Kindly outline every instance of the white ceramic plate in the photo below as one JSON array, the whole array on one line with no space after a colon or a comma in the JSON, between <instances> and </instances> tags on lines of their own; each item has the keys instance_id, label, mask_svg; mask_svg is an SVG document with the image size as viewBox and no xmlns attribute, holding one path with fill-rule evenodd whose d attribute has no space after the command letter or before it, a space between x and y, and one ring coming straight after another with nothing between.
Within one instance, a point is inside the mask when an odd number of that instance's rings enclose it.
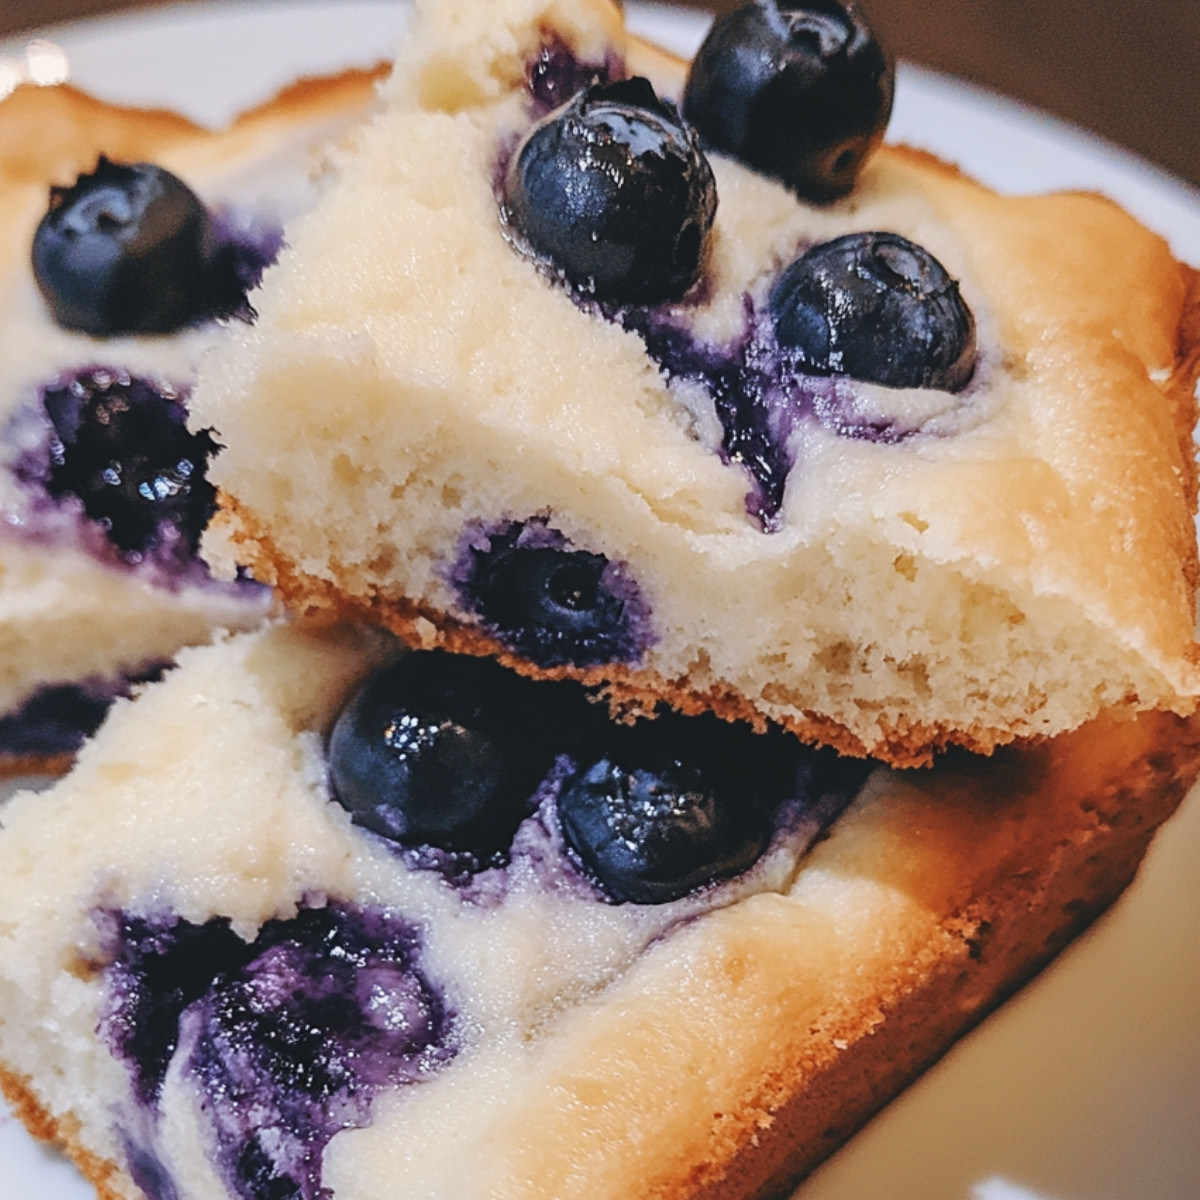
<instances>
[{"instance_id":1,"label":"white ceramic plate","mask_svg":"<svg viewBox=\"0 0 1200 1200\"><path fill-rule=\"evenodd\" d=\"M950 1054L799 1190L795 1200L1196 1200L1200 1195L1200 792L1158 838L1139 880L1114 911L1025 991ZM72 81L116 102L174 106L199 120L217 124L297 76L374 62L402 36L407 7L399 0L294 0L242 3L194 3L52 29L45 36L63 51ZM1105 190L1170 239L1177 255L1200 264L1200 194L1097 138L985 92L914 68L902 68L890 136L933 149L1003 191L1080 187ZM34 1144L7 1112L0 1117L0 1199L5 1200L90 1200L92 1192L63 1161ZM695 13L630 3L629 20L638 30L685 54L696 48L707 22ZM61 57L24 40L0 44L0 95L8 78L59 69Z\"/></svg>"}]
</instances>

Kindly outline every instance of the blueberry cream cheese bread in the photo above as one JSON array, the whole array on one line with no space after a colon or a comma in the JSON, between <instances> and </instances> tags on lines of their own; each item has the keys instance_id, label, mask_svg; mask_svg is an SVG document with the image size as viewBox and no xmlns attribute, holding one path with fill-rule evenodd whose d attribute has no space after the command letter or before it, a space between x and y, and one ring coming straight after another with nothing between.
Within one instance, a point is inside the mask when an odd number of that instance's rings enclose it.
<instances>
[{"instance_id":1,"label":"blueberry cream cheese bread","mask_svg":"<svg viewBox=\"0 0 1200 1200\"><path fill-rule=\"evenodd\" d=\"M0 763L8 769L61 762L96 725L112 697L168 662L181 645L208 639L213 628L250 626L263 618L269 602L263 586L213 580L197 549L216 494L205 473L220 444L207 429L187 430L186 407L200 358L231 328L253 317L246 293L280 248L283 223L315 199L317 148L365 114L373 99L373 80L364 73L301 85L221 132L206 131L167 113L113 109L67 87L21 89L0 103L0 606Z\"/></svg>"},{"instance_id":2,"label":"blueberry cream cheese bread","mask_svg":"<svg viewBox=\"0 0 1200 1200\"><path fill-rule=\"evenodd\" d=\"M213 356L194 397L195 427L215 428L228 447L211 469L222 498L209 553L248 564L298 611L383 622L413 645L493 655L526 673L599 685L620 709L673 708L786 726L806 739L911 765L949 744L978 749L1072 729L1111 706L1191 711L1199 684L1193 635L1195 283L1158 238L1097 195L998 196L924 154L879 144L891 105L891 67L855 11L755 4L716 28L691 71L629 38L606 1L444 0L420 4L378 117L339 156L337 183L302 221L253 300L260 317ZM834 117L789 139L775 105L805 104ZM762 62L790 63L782 85L760 76ZM787 169L762 149L786 145Z\"/></svg>"},{"instance_id":3,"label":"blueberry cream cheese bread","mask_svg":"<svg viewBox=\"0 0 1200 1200\"><path fill-rule=\"evenodd\" d=\"M1129 880L1149 838L1200 769L1200 725L1164 712L1108 714L1068 735L986 757L952 753L928 771L897 771L703 715L616 725L574 682L529 681L481 657L399 651L379 632L274 625L184 652L176 669L132 701L119 701L70 774L49 792L18 794L4 809L0 845L0 1080L30 1129L61 1141L107 1200L379 1200L383 1197L745 1197L781 1194L1104 907Z\"/></svg>"}]
</instances>

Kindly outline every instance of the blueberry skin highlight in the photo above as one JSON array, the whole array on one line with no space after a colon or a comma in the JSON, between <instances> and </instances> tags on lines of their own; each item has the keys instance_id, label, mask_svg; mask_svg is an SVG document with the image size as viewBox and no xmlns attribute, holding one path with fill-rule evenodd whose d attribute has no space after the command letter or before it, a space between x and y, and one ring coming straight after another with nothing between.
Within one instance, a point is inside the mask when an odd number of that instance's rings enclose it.
<instances>
[{"instance_id":1,"label":"blueberry skin highlight","mask_svg":"<svg viewBox=\"0 0 1200 1200\"><path fill-rule=\"evenodd\" d=\"M329 742L329 770L335 796L357 823L403 846L429 845L486 856L506 849L517 826L529 812L532 795L553 764L554 749L544 733L553 720L531 682L485 659L433 652L412 654L369 678L336 721Z\"/></svg>"},{"instance_id":2,"label":"blueberry skin highlight","mask_svg":"<svg viewBox=\"0 0 1200 1200\"><path fill-rule=\"evenodd\" d=\"M52 188L49 208L35 234L32 255L35 278L57 322L65 328L104 338L124 334L162 334L174 332L203 316L209 305L206 252L209 229L209 214L194 193L177 177L153 164L119 164L101 156L93 173L81 175L72 188Z\"/></svg>"},{"instance_id":3,"label":"blueberry skin highlight","mask_svg":"<svg viewBox=\"0 0 1200 1200\"><path fill-rule=\"evenodd\" d=\"M855 5L829 0L800 4L756 0L716 20L690 69L682 104L684 116L699 132L705 144L786 185L802 199L826 204L850 193L864 163L881 141L891 113L895 68Z\"/></svg>"},{"instance_id":4,"label":"blueberry skin highlight","mask_svg":"<svg viewBox=\"0 0 1200 1200\"><path fill-rule=\"evenodd\" d=\"M969 382L976 358L975 321L954 280L928 251L898 234L881 232L853 233L810 248L784 271L772 288L768 303L779 344L794 354L801 370L820 375L840 375L897 388L920 387L959 391Z\"/></svg>"},{"instance_id":5,"label":"blueberry skin highlight","mask_svg":"<svg viewBox=\"0 0 1200 1200\"><path fill-rule=\"evenodd\" d=\"M715 182L694 133L683 125L674 109L658 99L648 81L636 78L588 89L535 125L513 157L503 182L502 217L515 231L517 244L561 274L567 282L600 300L629 304L680 300L701 274L717 201Z\"/></svg>"},{"instance_id":6,"label":"blueberry skin highlight","mask_svg":"<svg viewBox=\"0 0 1200 1200\"><path fill-rule=\"evenodd\" d=\"M558 813L565 842L610 898L618 903L659 904L675 900L702 886L738 875L753 866L769 844L778 805L795 793L800 754L782 735L759 735L710 717L684 717L668 713L630 727L607 725L598 732L598 743L577 753L578 768L564 781L558 799Z\"/></svg>"}]
</instances>

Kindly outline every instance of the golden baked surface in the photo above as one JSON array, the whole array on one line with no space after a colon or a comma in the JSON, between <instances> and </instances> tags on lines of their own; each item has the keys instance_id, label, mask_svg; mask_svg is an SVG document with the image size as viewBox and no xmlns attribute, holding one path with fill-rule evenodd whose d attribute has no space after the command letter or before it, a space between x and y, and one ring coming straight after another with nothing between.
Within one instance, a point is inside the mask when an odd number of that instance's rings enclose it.
<instances>
[{"instance_id":1,"label":"golden baked surface","mask_svg":"<svg viewBox=\"0 0 1200 1200\"><path fill-rule=\"evenodd\" d=\"M817 210L727 159L711 156L719 200L703 293L649 317L678 323L714 354L737 339L747 312L800 247L850 231L894 230L927 247L958 281L978 320L980 358L963 393L851 385L856 419L910 428L900 440L870 440L814 419L798 432L777 532L765 533L747 514L747 474L713 445L711 409L649 357L642 337L575 301L506 243L493 189L504 151L531 122L524 77L541 44L554 37L587 63L615 55L677 93L682 69L627 39L602 0L567 6L508 0L485 17L451 0L426 7L386 92L387 108L340 158L337 186L296 230L292 250L263 282L259 324L216 356L197 393L198 411L231 445L215 471L227 505L213 548L230 544L299 611L370 616L416 643L498 654L527 672L577 675L638 706L663 696L678 707L779 723L848 751L919 763L945 743L981 748L1070 729L1113 704L1190 711L1198 684L1191 624L1196 567L1192 525L1195 334L1193 279L1158 238L1099 196L1000 197L923 154L885 147L844 202ZM462 590L463 559L497 530L533 527L615 565L637 597L638 644L604 662L545 662L524 651Z\"/></svg>"}]
</instances>

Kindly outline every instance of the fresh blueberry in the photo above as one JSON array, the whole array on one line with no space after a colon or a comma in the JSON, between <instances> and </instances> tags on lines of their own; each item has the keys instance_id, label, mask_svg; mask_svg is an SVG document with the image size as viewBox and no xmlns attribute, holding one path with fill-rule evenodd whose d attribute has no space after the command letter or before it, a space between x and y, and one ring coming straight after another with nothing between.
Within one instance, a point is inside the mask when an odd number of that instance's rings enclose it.
<instances>
[{"instance_id":1,"label":"fresh blueberry","mask_svg":"<svg viewBox=\"0 0 1200 1200\"><path fill-rule=\"evenodd\" d=\"M683 125L674 109L658 99L647 80L636 78L588 89L535 125L513 157L503 183L502 215L518 245L562 275L572 285L600 299L621 303L667 302L680 299L696 281L702 269L717 201L714 179L693 132Z\"/></svg>"},{"instance_id":2,"label":"fresh blueberry","mask_svg":"<svg viewBox=\"0 0 1200 1200\"><path fill-rule=\"evenodd\" d=\"M707 144L784 183L802 198L825 204L850 192L864 163L882 139L891 112L895 68L854 4L823 0L803 4L758 0L717 19L693 62L685 88L682 111Z\"/></svg>"},{"instance_id":3,"label":"fresh blueberry","mask_svg":"<svg viewBox=\"0 0 1200 1200\"><path fill-rule=\"evenodd\" d=\"M435 652L412 654L371 677L338 718L330 738L329 762L333 792L357 823L401 844L434 846L486 856L506 848L519 822L528 814L533 794L554 763L554 720L538 686L489 660Z\"/></svg>"},{"instance_id":4,"label":"fresh blueberry","mask_svg":"<svg viewBox=\"0 0 1200 1200\"><path fill-rule=\"evenodd\" d=\"M683 717L668 713L632 727L607 726L602 744L580 755L580 767L564 783L558 799L558 811L566 843L614 901L657 905L677 898L701 886L739 874L754 864L768 844L779 804L795 793L800 750L791 737L757 735L709 717Z\"/></svg>"},{"instance_id":5,"label":"fresh blueberry","mask_svg":"<svg viewBox=\"0 0 1200 1200\"><path fill-rule=\"evenodd\" d=\"M200 536L215 508L216 490L206 477L207 463L219 448L208 431L189 432L186 411L179 399L142 380L115 372L92 371L44 392L44 406L53 427L46 491L53 497L77 496L87 516L104 528L109 542L129 561L138 561L153 550L185 560L197 552Z\"/></svg>"},{"instance_id":6,"label":"fresh blueberry","mask_svg":"<svg viewBox=\"0 0 1200 1200\"><path fill-rule=\"evenodd\" d=\"M835 374L894 387L924 387L955 391L967 384L975 364L975 321L954 280L928 251L895 233L859 232L812 247L785 270L773 286L768 303L779 343L794 353L801 369L815 374Z\"/></svg>"},{"instance_id":7,"label":"fresh blueberry","mask_svg":"<svg viewBox=\"0 0 1200 1200\"><path fill-rule=\"evenodd\" d=\"M103 338L123 334L169 333L189 324L205 313L210 303L206 251L210 223L207 211L191 189L174 175L152 164L117 164L102 156L94 172L80 176L72 188L52 187L49 208L38 227L32 248L35 278L59 325Z\"/></svg>"}]
</instances>

